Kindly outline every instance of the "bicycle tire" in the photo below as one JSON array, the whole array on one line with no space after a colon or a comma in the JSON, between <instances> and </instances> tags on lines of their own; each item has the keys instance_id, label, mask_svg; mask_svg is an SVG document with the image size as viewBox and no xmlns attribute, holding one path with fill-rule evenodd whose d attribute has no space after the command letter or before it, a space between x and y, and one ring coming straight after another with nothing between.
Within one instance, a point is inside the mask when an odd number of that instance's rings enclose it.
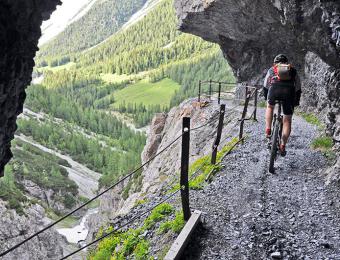
<instances>
[{"instance_id":1,"label":"bicycle tire","mask_svg":"<svg viewBox=\"0 0 340 260\"><path fill-rule=\"evenodd\" d=\"M272 138L271 151L270 156L269 171L270 173L274 173L275 172L274 165L275 160L276 160L278 148L279 127L278 122L277 124L278 120L275 124L274 132Z\"/></svg>"}]
</instances>

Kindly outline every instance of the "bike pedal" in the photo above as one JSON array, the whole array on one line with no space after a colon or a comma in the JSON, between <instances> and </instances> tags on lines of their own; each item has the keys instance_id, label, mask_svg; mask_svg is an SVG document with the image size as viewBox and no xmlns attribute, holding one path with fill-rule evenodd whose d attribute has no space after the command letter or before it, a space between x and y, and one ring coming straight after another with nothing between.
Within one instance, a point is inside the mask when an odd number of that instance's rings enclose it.
<instances>
[{"instance_id":1,"label":"bike pedal","mask_svg":"<svg viewBox=\"0 0 340 260\"><path fill-rule=\"evenodd\" d=\"M287 152L285 150L284 152L280 151L280 153L281 157L285 157L287 154Z\"/></svg>"}]
</instances>

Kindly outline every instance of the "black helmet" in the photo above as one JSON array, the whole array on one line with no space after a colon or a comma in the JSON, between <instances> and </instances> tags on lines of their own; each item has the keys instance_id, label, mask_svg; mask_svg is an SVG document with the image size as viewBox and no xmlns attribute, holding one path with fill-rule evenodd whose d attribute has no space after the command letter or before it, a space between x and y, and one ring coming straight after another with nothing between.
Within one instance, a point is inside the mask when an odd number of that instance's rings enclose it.
<instances>
[{"instance_id":1,"label":"black helmet","mask_svg":"<svg viewBox=\"0 0 340 260\"><path fill-rule=\"evenodd\" d=\"M274 63L288 63L288 59L285 55L281 54L277 55L274 59Z\"/></svg>"}]
</instances>

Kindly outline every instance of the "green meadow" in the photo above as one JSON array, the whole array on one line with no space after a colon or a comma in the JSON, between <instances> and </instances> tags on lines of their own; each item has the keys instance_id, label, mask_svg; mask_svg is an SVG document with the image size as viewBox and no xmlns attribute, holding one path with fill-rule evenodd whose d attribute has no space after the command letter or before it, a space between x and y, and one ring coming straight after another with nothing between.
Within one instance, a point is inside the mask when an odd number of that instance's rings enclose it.
<instances>
[{"instance_id":1,"label":"green meadow","mask_svg":"<svg viewBox=\"0 0 340 260\"><path fill-rule=\"evenodd\" d=\"M164 105L168 106L170 103L171 97L180 89L180 85L172 80L167 78L162 80L155 83L151 83L147 80L143 80L131 85L130 85L123 89L114 92L114 98L116 102L113 105L114 108L118 108L122 104L142 104L146 106L153 105Z\"/></svg>"}]
</instances>

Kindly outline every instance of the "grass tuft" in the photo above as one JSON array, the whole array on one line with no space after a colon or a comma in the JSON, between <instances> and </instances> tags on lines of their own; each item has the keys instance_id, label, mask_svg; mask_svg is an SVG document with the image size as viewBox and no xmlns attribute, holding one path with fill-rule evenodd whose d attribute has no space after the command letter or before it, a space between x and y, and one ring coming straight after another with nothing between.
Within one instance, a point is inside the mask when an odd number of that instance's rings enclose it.
<instances>
[{"instance_id":1,"label":"grass tuft","mask_svg":"<svg viewBox=\"0 0 340 260\"><path fill-rule=\"evenodd\" d=\"M312 144L312 148L315 149L317 149L323 151L327 151L331 149L333 145L333 141L331 137L326 136L322 136L313 140Z\"/></svg>"},{"instance_id":2,"label":"grass tuft","mask_svg":"<svg viewBox=\"0 0 340 260\"><path fill-rule=\"evenodd\" d=\"M167 216L171 214L174 210L173 206L167 203L163 203L154 209L149 216L144 222L144 225L146 229L150 229L151 228L158 222L162 220Z\"/></svg>"},{"instance_id":3,"label":"grass tuft","mask_svg":"<svg viewBox=\"0 0 340 260\"><path fill-rule=\"evenodd\" d=\"M174 220L169 220L161 224L158 231L158 234L162 234L167 232L171 229L174 233L179 234L183 228L185 224L183 213L181 211L177 211Z\"/></svg>"},{"instance_id":4,"label":"grass tuft","mask_svg":"<svg viewBox=\"0 0 340 260\"><path fill-rule=\"evenodd\" d=\"M310 113L301 113L300 115L309 123L315 125L319 127L323 127L323 124L321 122L314 114Z\"/></svg>"},{"instance_id":5,"label":"grass tuft","mask_svg":"<svg viewBox=\"0 0 340 260\"><path fill-rule=\"evenodd\" d=\"M147 230L153 228L157 223L161 221L174 212L174 207L167 203L163 203L155 208L144 222L142 227L137 229L130 229L125 232L119 232L108 237L102 240L99 244L96 250L91 253L89 257L90 260L115 259L133 259L142 260L151 259L149 251L150 246L148 241L144 237L143 233ZM108 233L114 229L110 227L105 231L101 228L98 233L96 237L101 237L104 233ZM180 221L178 219L175 224L179 225Z\"/></svg>"}]
</instances>

